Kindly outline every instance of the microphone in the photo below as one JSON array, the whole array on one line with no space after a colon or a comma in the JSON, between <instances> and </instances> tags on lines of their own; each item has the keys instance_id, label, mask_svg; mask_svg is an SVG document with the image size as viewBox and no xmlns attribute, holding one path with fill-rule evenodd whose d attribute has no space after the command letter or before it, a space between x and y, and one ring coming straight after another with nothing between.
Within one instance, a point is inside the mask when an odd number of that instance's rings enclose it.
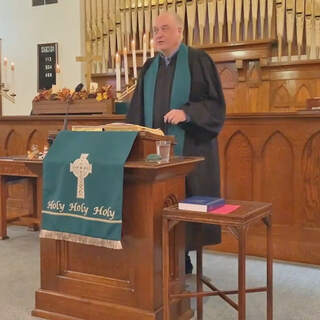
<instances>
[{"instance_id":1,"label":"microphone","mask_svg":"<svg viewBox=\"0 0 320 320\"><path fill-rule=\"evenodd\" d=\"M83 88L84 87L83 83L79 83L76 87L75 90L75 92L80 92Z\"/></svg>"},{"instance_id":2,"label":"microphone","mask_svg":"<svg viewBox=\"0 0 320 320\"><path fill-rule=\"evenodd\" d=\"M65 117L64 119L63 130L67 130L68 120L69 105L73 103L73 99L74 95L82 90L84 86L82 83L79 83L72 94L73 95L69 95L69 98L67 100L67 104Z\"/></svg>"}]
</instances>

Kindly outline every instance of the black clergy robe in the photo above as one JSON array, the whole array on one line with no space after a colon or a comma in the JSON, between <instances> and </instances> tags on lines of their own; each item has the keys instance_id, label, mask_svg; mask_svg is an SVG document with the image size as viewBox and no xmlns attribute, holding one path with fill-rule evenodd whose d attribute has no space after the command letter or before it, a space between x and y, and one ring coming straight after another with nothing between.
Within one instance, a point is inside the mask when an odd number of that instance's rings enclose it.
<instances>
[{"instance_id":1,"label":"black clergy robe","mask_svg":"<svg viewBox=\"0 0 320 320\"><path fill-rule=\"evenodd\" d=\"M186 177L186 192L188 197L195 195L220 197L220 176L217 137L223 125L225 116L225 103L219 76L215 65L209 56L203 51L188 47L191 78L191 88L188 102L180 108L188 115L188 121L178 125L185 130L185 137L183 151L184 156L200 156L206 159L191 173ZM154 97L153 127L162 129L166 134L166 126L163 120L163 116L170 111L170 100L177 53L171 59L169 65L166 65L164 58L160 58ZM193 223L187 223L186 250L193 250L200 246L219 243L221 239L221 232L220 227L213 225L204 225ZM144 76L153 59L148 59L141 70L135 92L131 101L127 116L127 122L135 124L144 125Z\"/></svg>"}]
</instances>

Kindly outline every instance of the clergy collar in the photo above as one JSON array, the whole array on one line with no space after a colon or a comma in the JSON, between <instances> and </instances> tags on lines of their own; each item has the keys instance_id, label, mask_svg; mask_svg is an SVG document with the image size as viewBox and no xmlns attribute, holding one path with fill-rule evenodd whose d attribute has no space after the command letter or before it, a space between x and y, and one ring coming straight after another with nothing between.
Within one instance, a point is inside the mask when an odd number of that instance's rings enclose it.
<instances>
[{"instance_id":1,"label":"clergy collar","mask_svg":"<svg viewBox=\"0 0 320 320\"><path fill-rule=\"evenodd\" d=\"M170 63L172 59L177 53L179 50L181 46L181 43L176 50L169 56L165 56L163 52L160 52L160 57L164 59L166 65L167 67Z\"/></svg>"}]
</instances>

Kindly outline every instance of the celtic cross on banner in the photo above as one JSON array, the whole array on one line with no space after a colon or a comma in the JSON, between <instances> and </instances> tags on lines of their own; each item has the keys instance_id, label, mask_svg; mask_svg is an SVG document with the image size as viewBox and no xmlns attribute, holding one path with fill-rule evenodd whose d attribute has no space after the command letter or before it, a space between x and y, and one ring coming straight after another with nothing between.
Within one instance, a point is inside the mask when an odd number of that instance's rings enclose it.
<instances>
[{"instance_id":1,"label":"celtic cross on banner","mask_svg":"<svg viewBox=\"0 0 320 320\"><path fill-rule=\"evenodd\" d=\"M84 182L86 177L90 174L92 173L92 166L87 159L87 158L89 154L81 154L80 158L75 160L73 163L70 163L70 172L71 172L76 176L77 180L77 198L84 199L85 197L85 186Z\"/></svg>"}]
</instances>

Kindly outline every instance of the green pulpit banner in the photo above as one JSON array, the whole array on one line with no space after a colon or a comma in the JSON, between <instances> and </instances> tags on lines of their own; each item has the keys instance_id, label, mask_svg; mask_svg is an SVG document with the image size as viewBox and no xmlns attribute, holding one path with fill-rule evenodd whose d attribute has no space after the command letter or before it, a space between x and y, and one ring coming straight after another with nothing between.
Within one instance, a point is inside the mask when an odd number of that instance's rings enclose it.
<instances>
[{"instance_id":1,"label":"green pulpit banner","mask_svg":"<svg viewBox=\"0 0 320 320\"><path fill-rule=\"evenodd\" d=\"M106 247L116 249L121 249L122 212L124 165L138 132L79 132L63 131L56 138L43 163L43 193L42 216L42 229L39 237L60 240L64 240L86 244Z\"/></svg>"}]
</instances>

